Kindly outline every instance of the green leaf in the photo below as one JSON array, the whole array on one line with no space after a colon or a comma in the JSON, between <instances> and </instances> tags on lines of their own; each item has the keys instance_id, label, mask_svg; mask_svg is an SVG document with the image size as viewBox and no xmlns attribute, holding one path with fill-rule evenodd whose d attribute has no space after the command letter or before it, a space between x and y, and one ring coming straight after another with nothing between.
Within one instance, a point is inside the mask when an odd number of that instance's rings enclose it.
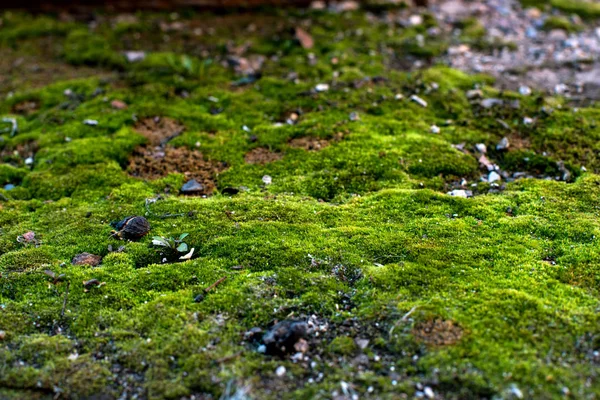
<instances>
[{"instance_id":1,"label":"green leaf","mask_svg":"<svg viewBox=\"0 0 600 400\"><path fill-rule=\"evenodd\" d=\"M177 247L177 251L182 252L187 252L188 250L188 245L186 243L182 243Z\"/></svg>"},{"instance_id":2,"label":"green leaf","mask_svg":"<svg viewBox=\"0 0 600 400\"><path fill-rule=\"evenodd\" d=\"M180 235L179 240L180 241L181 241L190 234L188 233L184 233Z\"/></svg>"}]
</instances>

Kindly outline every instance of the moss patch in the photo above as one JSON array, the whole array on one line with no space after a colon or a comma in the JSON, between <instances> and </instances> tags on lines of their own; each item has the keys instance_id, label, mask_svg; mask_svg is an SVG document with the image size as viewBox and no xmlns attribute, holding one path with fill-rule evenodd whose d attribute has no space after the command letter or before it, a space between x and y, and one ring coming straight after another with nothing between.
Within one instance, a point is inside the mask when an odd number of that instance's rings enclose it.
<instances>
[{"instance_id":1,"label":"moss patch","mask_svg":"<svg viewBox=\"0 0 600 400\"><path fill-rule=\"evenodd\" d=\"M0 41L0 70L20 57L33 60L43 48L48 61L65 70L48 81L23 68L22 87L0 77L0 89L15 91L0 101L1 118L17 118L18 134L0 134L0 398L221 398L237 391L259 399L351 396L389 398L420 396L427 386L439 398L499 398L521 393L524 398L597 397L598 357L600 226L598 221L600 112L594 104L574 110L563 97L498 91L489 77L465 74L437 64L411 71L397 67L429 62L450 44L450 37L429 37L436 22L427 14L419 26L400 26L380 16L358 12L335 14L315 10L230 16L141 14L131 16L101 15L92 23L4 13ZM288 354L267 355L261 345L265 331L284 320L306 321L309 334ZM133 215L147 217L152 231L137 242L121 241L111 235L111 223ZM153 240L153 236L183 238L187 251L168 253ZM207 188L207 198L181 196L181 186L192 177ZM300 25L315 41L310 52L301 47L293 34ZM72 265L72 259L85 252L103 258L100 265ZM458 28L474 39L481 36L481 25L467 20ZM489 163L497 165L499 180L490 182L487 164L479 162L483 143ZM476 87L482 92L478 99L466 94ZM504 137L510 142L509 148L496 147ZM30 230L37 241L21 239Z\"/></svg>"}]
</instances>

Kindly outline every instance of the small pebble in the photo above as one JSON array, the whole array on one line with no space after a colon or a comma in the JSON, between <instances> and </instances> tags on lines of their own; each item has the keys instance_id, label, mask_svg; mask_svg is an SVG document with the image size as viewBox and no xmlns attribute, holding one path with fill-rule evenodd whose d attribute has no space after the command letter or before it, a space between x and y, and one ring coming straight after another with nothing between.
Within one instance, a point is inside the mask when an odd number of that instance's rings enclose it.
<instances>
[{"instance_id":1,"label":"small pebble","mask_svg":"<svg viewBox=\"0 0 600 400\"><path fill-rule=\"evenodd\" d=\"M447 194L454 197L458 197L465 198L472 197L472 193L473 192L460 189L456 189L449 192Z\"/></svg>"},{"instance_id":2,"label":"small pebble","mask_svg":"<svg viewBox=\"0 0 600 400\"><path fill-rule=\"evenodd\" d=\"M280 366L276 369L275 373L278 377L282 377L284 376L286 372L286 368L284 366Z\"/></svg>"},{"instance_id":3,"label":"small pebble","mask_svg":"<svg viewBox=\"0 0 600 400\"><path fill-rule=\"evenodd\" d=\"M510 145L509 141L505 136L496 146L496 150L503 151L501 150L506 150L508 149Z\"/></svg>"},{"instance_id":4,"label":"small pebble","mask_svg":"<svg viewBox=\"0 0 600 400\"><path fill-rule=\"evenodd\" d=\"M434 125L433 124L430 128L431 133L435 134L439 134L440 132L440 128L438 126Z\"/></svg>"},{"instance_id":5,"label":"small pebble","mask_svg":"<svg viewBox=\"0 0 600 400\"><path fill-rule=\"evenodd\" d=\"M481 106L487 109L488 108L494 107L494 106L503 104L503 102L501 99L493 98L488 98L481 101Z\"/></svg>"},{"instance_id":6,"label":"small pebble","mask_svg":"<svg viewBox=\"0 0 600 400\"><path fill-rule=\"evenodd\" d=\"M88 119L86 119L82 122L86 125L91 126L96 126L98 125L98 121L96 120Z\"/></svg>"},{"instance_id":7,"label":"small pebble","mask_svg":"<svg viewBox=\"0 0 600 400\"><path fill-rule=\"evenodd\" d=\"M350 113L349 117L350 121L358 121L360 118L359 114L357 112L354 112Z\"/></svg>"},{"instance_id":8,"label":"small pebble","mask_svg":"<svg viewBox=\"0 0 600 400\"><path fill-rule=\"evenodd\" d=\"M25 159L24 163L27 165L31 165L35 162L34 161L33 157L29 157Z\"/></svg>"},{"instance_id":9,"label":"small pebble","mask_svg":"<svg viewBox=\"0 0 600 400\"><path fill-rule=\"evenodd\" d=\"M315 86L315 90L318 92L324 92L329 90L329 85L324 83L320 83Z\"/></svg>"},{"instance_id":10,"label":"small pebble","mask_svg":"<svg viewBox=\"0 0 600 400\"><path fill-rule=\"evenodd\" d=\"M530 125L534 122L532 118L528 117L524 117L523 120L523 124L526 125Z\"/></svg>"},{"instance_id":11,"label":"small pebble","mask_svg":"<svg viewBox=\"0 0 600 400\"><path fill-rule=\"evenodd\" d=\"M521 95L528 96L532 93L531 88L529 88L529 87L524 85L519 87L519 92Z\"/></svg>"},{"instance_id":12,"label":"small pebble","mask_svg":"<svg viewBox=\"0 0 600 400\"><path fill-rule=\"evenodd\" d=\"M421 15L417 14L413 15L412 14L409 18L409 21L410 25L415 26L421 25L423 22L423 18Z\"/></svg>"},{"instance_id":13,"label":"small pebble","mask_svg":"<svg viewBox=\"0 0 600 400\"><path fill-rule=\"evenodd\" d=\"M510 391L513 396L519 399L521 399L523 398L523 394L521 390L515 385L512 385Z\"/></svg>"},{"instance_id":14,"label":"small pebble","mask_svg":"<svg viewBox=\"0 0 600 400\"><path fill-rule=\"evenodd\" d=\"M203 185L194 179L192 179L184 184L179 191L183 194L192 195L197 194L201 194L203 193L205 189L204 185Z\"/></svg>"},{"instance_id":15,"label":"small pebble","mask_svg":"<svg viewBox=\"0 0 600 400\"><path fill-rule=\"evenodd\" d=\"M481 143L477 143L475 146L476 150L480 153L485 154L487 153L487 148L485 144Z\"/></svg>"},{"instance_id":16,"label":"small pebble","mask_svg":"<svg viewBox=\"0 0 600 400\"><path fill-rule=\"evenodd\" d=\"M111 107L114 109L121 110L125 109L128 107L126 103L120 100L113 100L111 103Z\"/></svg>"},{"instance_id":17,"label":"small pebble","mask_svg":"<svg viewBox=\"0 0 600 400\"><path fill-rule=\"evenodd\" d=\"M267 185L268 185L272 183L272 179L271 176L267 175L264 175L262 178L263 183Z\"/></svg>"},{"instance_id":18,"label":"small pebble","mask_svg":"<svg viewBox=\"0 0 600 400\"><path fill-rule=\"evenodd\" d=\"M143 51L126 51L125 54L127 61L131 63L136 62L138 62L144 60L147 54Z\"/></svg>"},{"instance_id":19,"label":"small pebble","mask_svg":"<svg viewBox=\"0 0 600 400\"><path fill-rule=\"evenodd\" d=\"M497 172L493 171L488 175L488 182L492 183L501 180L501 177Z\"/></svg>"},{"instance_id":20,"label":"small pebble","mask_svg":"<svg viewBox=\"0 0 600 400\"><path fill-rule=\"evenodd\" d=\"M554 90L555 93L558 94L566 94L564 93L568 92L568 86L565 84L562 83L560 84L555 85Z\"/></svg>"},{"instance_id":21,"label":"small pebble","mask_svg":"<svg viewBox=\"0 0 600 400\"><path fill-rule=\"evenodd\" d=\"M419 97L415 95L411 95L410 100L418 104L423 107L427 107L428 103L426 101Z\"/></svg>"},{"instance_id":22,"label":"small pebble","mask_svg":"<svg viewBox=\"0 0 600 400\"><path fill-rule=\"evenodd\" d=\"M423 391L426 398L432 399L436 396L431 388L431 387L426 386Z\"/></svg>"}]
</instances>

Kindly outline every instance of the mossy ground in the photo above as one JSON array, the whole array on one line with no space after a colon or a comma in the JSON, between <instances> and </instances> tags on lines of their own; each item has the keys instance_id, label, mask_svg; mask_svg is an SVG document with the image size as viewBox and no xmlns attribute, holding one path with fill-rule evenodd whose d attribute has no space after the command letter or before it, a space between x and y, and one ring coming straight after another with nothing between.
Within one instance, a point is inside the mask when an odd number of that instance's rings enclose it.
<instances>
[{"instance_id":1,"label":"mossy ground","mask_svg":"<svg viewBox=\"0 0 600 400\"><path fill-rule=\"evenodd\" d=\"M416 57L427 63L449 45L445 38L419 43L435 21L426 16L419 27L401 27L362 13L295 12L214 16L185 13L178 15L96 16L94 24L11 13L2 15L0 42L5 65L21 67L18 86L11 78L3 83L0 115L17 118L19 133L1 135L0 183L16 186L0 192L0 313L0 398L152 398L215 398L244 387L252 398L329 398L355 392L366 398L411 397L428 385L439 398L556 397L594 398L600 396L599 361L600 210L599 109L593 106L574 110L561 98L497 91L489 77L468 75L437 65L410 72L395 68ZM216 191L208 198L179 196L184 170L150 181L128 174L129 159L148 139L134 129L138 121L157 116L173 119L185 129L167 145L199 150L205 159L224 166L214 177ZM311 338L308 356L314 364L261 354L243 336L252 327L268 328L275 320L312 316L329 328L318 338ZM138 242L121 242L110 236L110 222L130 215L146 215L152 226L151 235L175 236L186 232L195 257L185 262L163 263L149 236ZM479 179L484 174L471 147L485 142L491 159L503 169L549 179L521 179L495 188ZM260 78L248 84L225 61L242 45L241 57L265 56ZM501 107L485 108L467 98L467 91L480 86L485 96L507 100ZM99 267L72 266L70 260L82 251L104 256ZM271 162L245 163L245 156L257 147L281 154ZM296 26L302 26L314 37L315 47L305 51L293 37ZM477 196L466 199L446 195L464 179ZM313 152L292 144L309 138L328 144ZM145 60L129 64L124 50L147 50ZM34 231L40 246L15 240L26 231ZM495 145L506 135L514 145L506 152L495 151ZM465 32L480 40L479 28L465 20ZM222 278L228 277L196 303L194 297ZM563 161L571 175L568 182L554 180L565 172L556 162ZM87 290L81 282L92 279L107 283ZM425 108L408 99L414 93L429 103ZM244 188L235 196L224 194L227 187ZM110 106L113 99L127 103L127 109ZM318 83L329 83L329 91L314 91ZM47 70L66 72L57 77L41 75ZM292 113L298 114L297 124L285 123ZM45 270L66 276L56 282ZM287 371L280 377L274 371L283 364ZM438 135L429 130L433 124L442 127ZM368 345L360 347L354 339L367 339Z\"/></svg>"}]
</instances>

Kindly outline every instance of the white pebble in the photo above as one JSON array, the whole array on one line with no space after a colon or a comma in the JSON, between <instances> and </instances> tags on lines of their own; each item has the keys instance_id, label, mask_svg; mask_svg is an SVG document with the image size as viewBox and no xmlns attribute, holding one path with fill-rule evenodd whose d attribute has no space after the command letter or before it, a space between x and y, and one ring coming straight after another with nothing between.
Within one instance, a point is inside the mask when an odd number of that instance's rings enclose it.
<instances>
[{"instance_id":1,"label":"white pebble","mask_svg":"<svg viewBox=\"0 0 600 400\"><path fill-rule=\"evenodd\" d=\"M329 90L329 85L325 83L320 83L315 86L315 90L318 92L324 92Z\"/></svg>"},{"instance_id":2,"label":"white pebble","mask_svg":"<svg viewBox=\"0 0 600 400\"><path fill-rule=\"evenodd\" d=\"M423 107L427 107L428 103L426 101L419 97L415 95L411 95L410 100L422 106Z\"/></svg>"},{"instance_id":3,"label":"white pebble","mask_svg":"<svg viewBox=\"0 0 600 400\"><path fill-rule=\"evenodd\" d=\"M493 171L488 175L488 182L492 183L501 180L501 177L497 172Z\"/></svg>"}]
</instances>

